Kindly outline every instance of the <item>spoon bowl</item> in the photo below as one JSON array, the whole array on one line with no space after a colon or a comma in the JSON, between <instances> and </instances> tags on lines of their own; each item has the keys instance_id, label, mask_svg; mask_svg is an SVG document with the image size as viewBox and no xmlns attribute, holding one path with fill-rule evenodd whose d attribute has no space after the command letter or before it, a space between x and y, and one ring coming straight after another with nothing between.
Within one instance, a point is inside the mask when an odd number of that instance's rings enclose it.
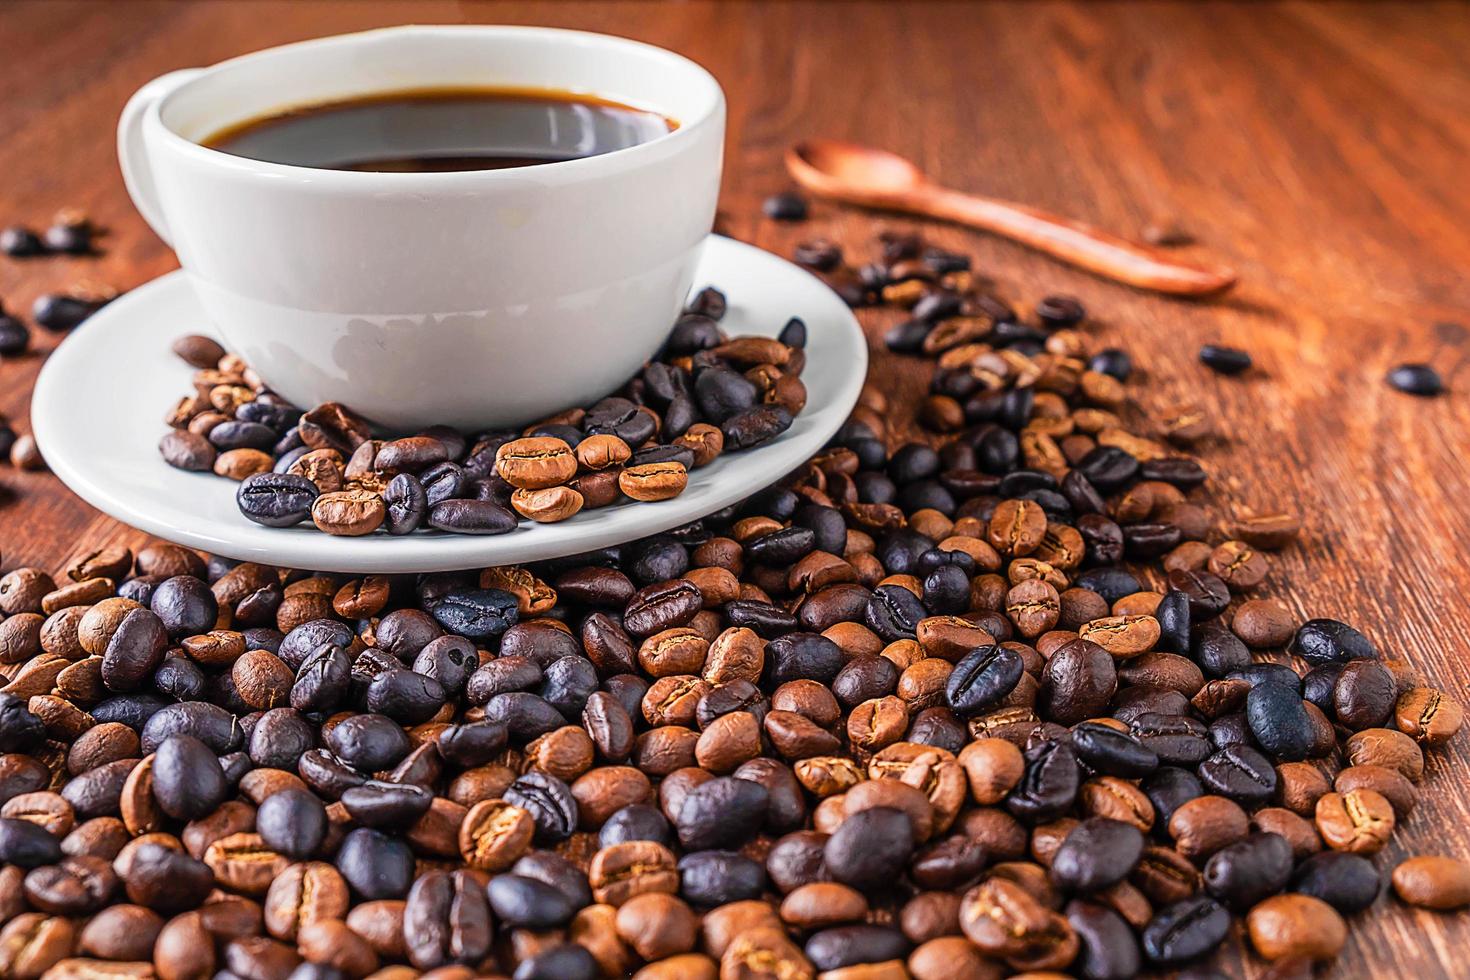
<instances>
[{"instance_id":1,"label":"spoon bowl","mask_svg":"<svg viewBox=\"0 0 1470 980\"><path fill-rule=\"evenodd\" d=\"M792 149L788 162L794 160L807 170L807 179L828 179L851 190L865 190L872 193L891 193L911 191L928 182L927 178L912 162L896 154L884 150L836 140L816 139L799 144Z\"/></svg>"},{"instance_id":2,"label":"spoon bowl","mask_svg":"<svg viewBox=\"0 0 1470 980\"><path fill-rule=\"evenodd\" d=\"M817 138L794 146L786 154L787 171L800 186L818 196L872 208L904 212L958 223L1007 237L1099 275L1143 289L1181 296L1204 296L1224 292L1236 283L1235 272L1222 268L1207 268L1178 261L1154 249L1031 207L949 189L933 183L914 163L894 153L847 142Z\"/></svg>"}]
</instances>

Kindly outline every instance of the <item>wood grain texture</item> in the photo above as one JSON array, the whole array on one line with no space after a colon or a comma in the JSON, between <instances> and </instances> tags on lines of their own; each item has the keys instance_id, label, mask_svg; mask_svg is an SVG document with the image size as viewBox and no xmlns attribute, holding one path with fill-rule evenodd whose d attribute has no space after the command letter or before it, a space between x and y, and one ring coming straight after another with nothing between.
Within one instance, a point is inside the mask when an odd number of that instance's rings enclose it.
<instances>
[{"instance_id":1,"label":"wood grain texture","mask_svg":"<svg viewBox=\"0 0 1470 980\"><path fill-rule=\"evenodd\" d=\"M1099 338L1127 346L1151 381L1142 408L1189 395L1216 410L1225 437L1205 451L1217 501L1227 508L1291 508L1307 518L1305 542L1276 559L1270 583L1298 612L1346 619L1463 700L1470 675L1465 623L1470 535L1470 197L1465 188L1470 146L1470 22L1462 5L1054 4L736 4L380 2L7 2L0 9L0 221L42 224L58 207L79 207L112 229L102 259L0 260L0 298L23 311L37 294L86 278L126 289L175 265L127 202L113 156L113 124L128 94L158 73L304 37L403 22L508 22L569 26L632 36L681 51L708 66L728 89L731 113L723 207L728 232L786 255L798 240L822 234L861 250L880 226L917 227L821 203L804 226L777 226L758 217L761 197L784 186L782 151L809 135L861 141L905 153L941 183L1031 204L1134 237L1151 221L1175 220L1202 244L1177 254L1238 269L1242 283L1221 303L1184 303L1108 284L1009 244L954 228L925 229L934 241L973 252L1001 294L1022 305L1049 291L1075 294L1089 306ZM1389 898L1357 921L1336 977L1463 977L1470 916L1410 912ZM0 474L15 497L0 513L5 568L32 563L56 570L85 545L140 538L71 497L50 475ZM1422 802L1380 863L1420 850L1470 856L1470 756L1464 736L1431 757ZM1383 385L1385 370L1406 359L1435 362L1452 388L1448 397L1423 402ZM0 409L24 426L30 388L42 354L0 363ZM923 391L929 367L875 350L874 378L909 406ZM1249 347L1259 369L1242 379L1220 379L1199 367L1194 352L1208 340ZM1218 961L1234 977L1259 977L1265 966L1235 946ZM76 392L78 413L107 411ZM139 392L162 407L171 393ZM868 317L875 344L885 321Z\"/></svg>"}]
</instances>

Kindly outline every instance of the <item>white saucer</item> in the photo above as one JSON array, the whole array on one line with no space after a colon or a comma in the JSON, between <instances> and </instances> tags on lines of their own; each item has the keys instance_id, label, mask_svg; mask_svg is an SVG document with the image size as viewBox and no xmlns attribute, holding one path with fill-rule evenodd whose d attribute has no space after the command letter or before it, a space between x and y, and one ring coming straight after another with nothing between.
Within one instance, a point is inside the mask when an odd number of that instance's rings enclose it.
<instances>
[{"instance_id":1,"label":"white saucer","mask_svg":"<svg viewBox=\"0 0 1470 980\"><path fill-rule=\"evenodd\" d=\"M852 411L865 376L868 357L864 335L848 307L816 277L783 259L749 245L713 235L707 244L694 282L719 287L730 300L722 325L731 333L775 336L791 316L800 316L808 326L807 362L802 375L809 402L786 433L765 447L725 455L692 473L685 493L657 504L628 502L584 512L562 523L539 525L524 522L517 530L495 537L418 532L405 536L332 537L306 525L288 529L264 528L245 519L235 506L236 483L213 475L180 471L165 464L157 451L168 406L190 387L192 369L170 352L170 343L180 335L207 332L208 324L183 273L175 271L126 294L88 318L48 359L35 386L31 415L33 430L50 468L84 500L118 520L168 540L232 558L310 570L356 573L401 573L450 570L523 563L624 543L690 522L754 493L796 468L824 445Z\"/></svg>"}]
</instances>

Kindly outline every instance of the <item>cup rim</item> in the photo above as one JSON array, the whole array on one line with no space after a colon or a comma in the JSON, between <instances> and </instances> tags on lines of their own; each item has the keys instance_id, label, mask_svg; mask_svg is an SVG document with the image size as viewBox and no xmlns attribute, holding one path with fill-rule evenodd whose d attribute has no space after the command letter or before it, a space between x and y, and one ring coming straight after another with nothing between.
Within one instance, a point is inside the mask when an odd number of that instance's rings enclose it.
<instances>
[{"instance_id":1,"label":"cup rim","mask_svg":"<svg viewBox=\"0 0 1470 980\"><path fill-rule=\"evenodd\" d=\"M161 136L174 150L202 163L243 173L282 178L339 181L356 189L371 189L376 183L396 188L410 182L443 185L468 181L490 184L524 179L529 175L553 171L568 178L593 176L610 162L637 164L640 158L692 140L724 113L725 94L717 79L704 66L667 48L616 35L570 29L522 25L405 25L316 37L248 52L199 69L199 73L148 107L144 125ZM279 163L231 154L185 137L163 121L163 112L173 99L218 71L270 54L379 37L441 34L447 33L508 37L551 37L633 49L701 77L709 84L711 97L691 119L679 119L677 128L640 143L599 154L499 170L398 172L340 170Z\"/></svg>"}]
</instances>

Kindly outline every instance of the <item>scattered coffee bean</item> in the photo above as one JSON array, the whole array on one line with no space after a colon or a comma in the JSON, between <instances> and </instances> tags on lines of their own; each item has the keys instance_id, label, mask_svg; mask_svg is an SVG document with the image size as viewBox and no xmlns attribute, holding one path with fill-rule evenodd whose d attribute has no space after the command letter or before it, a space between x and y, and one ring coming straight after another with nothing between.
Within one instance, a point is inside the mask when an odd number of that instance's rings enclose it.
<instances>
[{"instance_id":1,"label":"scattered coffee bean","mask_svg":"<svg viewBox=\"0 0 1470 980\"><path fill-rule=\"evenodd\" d=\"M1227 375L1238 375L1252 367L1252 358L1246 351L1226 346L1213 344L1206 344L1199 349L1199 360L1216 373Z\"/></svg>"},{"instance_id":2,"label":"scattered coffee bean","mask_svg":"<svg viewBox=\"0 0 1470 980\"><path fill-rule=\"evenodd\" d=\"M1405 363L1397 366L1390 370L1387 376L1388 384L1397 390L1410 394L1423 397L1432 397L1441 394L1445 387L1439 374L1431 365L1415 363Z\"/></svg>"},{"instance_id":3,"label":"scattered coffee bean","mask_svg":"<svg viewBox=\"0 0 1470 980\"><path fill-rule=\"evenodd\" d=\"M792 192L782 192L766 198L762 206L763 213L769 218L780 221L802 221L808 217L808 206L804 197Z\"/></svg>"}]
</instances>

